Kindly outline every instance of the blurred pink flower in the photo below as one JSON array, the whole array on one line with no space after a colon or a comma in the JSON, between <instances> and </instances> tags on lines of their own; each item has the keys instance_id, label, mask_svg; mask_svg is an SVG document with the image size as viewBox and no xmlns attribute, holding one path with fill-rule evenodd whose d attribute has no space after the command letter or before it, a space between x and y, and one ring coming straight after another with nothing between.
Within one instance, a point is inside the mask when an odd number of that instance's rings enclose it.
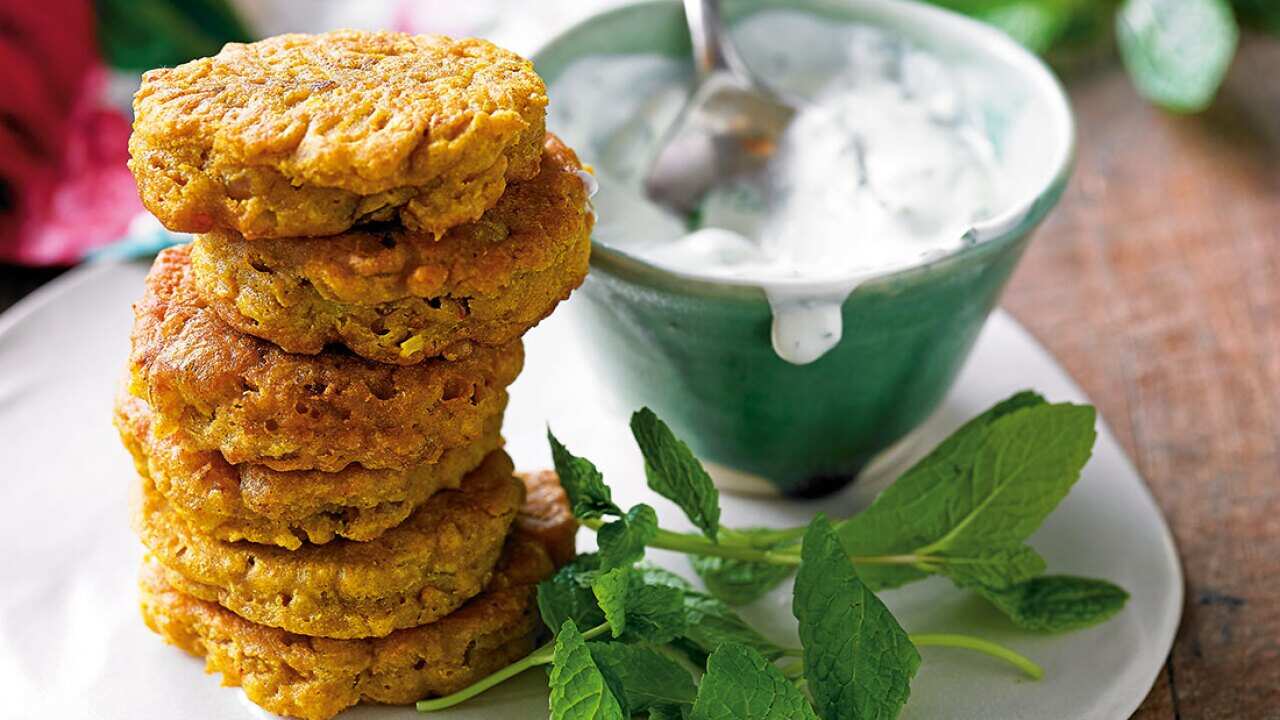
<instances>
[{"instance_id":1,"label":"blurred pink flower","mask_svg":"<svg viewBox=\"0 0 1280 720\"><path fill-rule=\"evenodd\" d=\"M0 261L39 265L66 264L77 261L85 251L118 238L141 208L134 182L126 166L129 121L122 113L104 104L101 96L108 74L97 53L92 5L88 0L44 0L40 2L0 2L0 88L6 89L0 95Z\"/></svg>"},{"instance_id":2,"label":"blurred pink flower","mask_svg":"<svg viewBox=\"0 0 1280 720\"><path fill-rule=\"evenodd\" d=\"M498 3L493 0L470 0L464 3L453 0L401 0L394 7L392 13L392 30L416 34L431 33L460 37L483 35L490 31L498 15Z\"/></svg>"}]
</instances>

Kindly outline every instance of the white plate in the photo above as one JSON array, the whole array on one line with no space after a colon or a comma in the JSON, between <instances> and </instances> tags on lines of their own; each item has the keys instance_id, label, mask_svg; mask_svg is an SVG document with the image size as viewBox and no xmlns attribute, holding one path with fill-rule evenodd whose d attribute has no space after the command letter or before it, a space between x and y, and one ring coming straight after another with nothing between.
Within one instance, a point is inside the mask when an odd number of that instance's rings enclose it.
<instances>
[{"instance_id":1,"label":"white plate","mask_svg":"<svg viewBox=\"0 0 1280 720\"><path fill-rule=\"evenodd\" d=\"M110 405L125 362L133 301L140 293L145 267L137 265L99 265L70 272L13 308L0 321L0 502L6 513L0 536L8 557L0 566L0 718L239 718L264 716L236 691L203 674L202 662L162 643L139 621L134 584L141 548L128 529L126 501L133 469L110 424ZM1044 719L1128 717L1141 703L1168 654L1182 606L1182 580L1170 534L1143 482L1104 426L1085 476L1033 540L1054 571L1105 577L1126 587L1133 596L1123 613L1100 627L1064 636L1039 636L1016 631L979 600L940 581L925 581L883 596L909 632L972 632L1006 643L1042 663L1048 674L1043 682L1026 681L1005 666L962 651L927 648L905 718ZM625 423L631 409L614 407L578 351L589 339L575 333L573 301L527 337L527 368L514 388L505 428L517 466L536 469L549 463L543 435L548 421L569 448L596 461L624 502L654 502L665 524L682 525L678 512L646 491ZM1053 400L1088 400L1042 348L1009 317L998 312L988 324L955 389L914 445L917 455L963 421L1020 388L1034 388ZM861 508L889 474L887 470L834 498L807 503L726 497L724 519L730 525L801 524L817 509L837 517ZM444 718L545 717L545 677L535 671ZM744 611L751 619L779 638L794 633L786 591L780 591ZM351 711L344 718L415 718L411 708L368 708ZM682 558L654 551L650 559L689 575Z\"/></svg>"}]
</instances>

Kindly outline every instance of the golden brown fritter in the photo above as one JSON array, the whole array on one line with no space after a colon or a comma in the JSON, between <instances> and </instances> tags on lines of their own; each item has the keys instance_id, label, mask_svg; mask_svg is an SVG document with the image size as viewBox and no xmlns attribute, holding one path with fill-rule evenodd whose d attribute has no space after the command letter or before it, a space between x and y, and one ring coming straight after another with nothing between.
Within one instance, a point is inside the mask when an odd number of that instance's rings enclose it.
<instances>
[{"instance_id":1,"label":"golden brown fritter","mask_svg":"<svg viewBox=\"0 0 1280 720\"><path fill-rule=\"evenodd\" d=\"M526 502L519 519L520 530L525 534L538 539L551 555L558 566L568 564L575 555L575 535L577 527L567 495L554 470L545 470L537 473L520 473L519 476L526 488Z\"/></svg>"},{"instance_id":2,"label":"golden brown fritter","mask_svg":"<svg viewBox=\"0 0 1280 720\"><path fill-rule=\"evenodd\" d=\"M510 458L496 450L457 489L439 492L401 524L369 542L338 541L291 550L273 546L216 540L193 530L144 476L134 525L143 543L164 568L167 582L184 592L217 603L253 622L307 635L337 638L381 637L397 629L429 623L449 613L480 592L487 582L524 498L524 485L514 477Z\"/></svg>"},{"instance_id":3,"label":"golden brown fritter","mask_svg":"<svg viewBox=\"0 0 1280 720\"><path fill-rule=\"evenodd\" d=\"M208 672L222 672L224 685L242 685L249 699L272 712L313 720L324 720L359 701L401 704L457 691L531 651L537 620L536 585L572 556L576 526L554 474L544 474L530 484L527 498L491 581L482 593L452 613L428 625L398 630L383 638L338 640L303 636L249 622L213 602L203 601L178 591L166 582L164 569L152 559L144 563L141 581L142 611L148 626L174 645L205 659Z\"/></svg>"},{"instance_id":4,"label":"golden brown fritter","mask_svg":"<svg viewBox=\"0 0 1280 720\"><path fill-rule=\"evenodd\" d=\"M162 251L148 276L144 297L135 305L130 392L149 401L161 435L183 429L199 449L219 450L230 463L258 462L276 470L316 469L332 473L354 463L369 469L405 469L436 461L445 450L465 445L481 438L490 419L501 415L506 403L506 390L523 365L523 350L519 339L502 346L479 346L466 357L455 361L433 360L410 366L381 365L337 350L309 356L286 353L273 344L234 330L198 299L191 276L189 245Z\"/></svg>"},{"instance_id":5,"label":"golden brown fritter","mask_svg":"<svg viewBox=\"0 0 1280 720\"><path fill-rule=\"evenodd\" d=\"M365 226L334 237L245 240L232 230L199 235L193 244L192 263L196 285L203 299L236 329L271 341L291 352L315 354L331 343L342 343L361 356L385 363L412 364L438 356L457 358L469 352L473 344L500 345L517 338L546 316L581 283L587 272L592 216L575 154L555 137L548 134L539 174L534 179L510 185L498 204L477 221L453 227L439 239L395 225Z\"/></svg>"},{"instance_id":6,"label":"golden brown fritter","mask_svg":"<svg viewBox=\"0 0 1280 720\"><path fill-rule=\"evenodd\" d=\"M383 638L345 640L309 637L249 622L220 606L183 593L167 583L162 569L153 561L144 563L140 584L142 614L148 626L166 640L191 654L205 658L207 672L221 672L223 684L242 686L249 700L274 713L309 720L326 720L358 702L405 704L459 690L531 652L537 626L536 585L555 569L545 550L531 539L515 537L509 541L502 564L486 591L453 613L429 625L398 630Z\"/></svg>"},{"instance_id":7,"label":"golden brown fritter","mask_svg":"<svg viewBox=\"0 0 1280 720\"><path fill-rule=\"evenodd\" d=\"M529 61L483 40L343 30L318 35L286 34L247 44L229 43L215 56L145 73L135 99L130 164L145 206L170 229L192 233L227 227L251 238L337 234L364 220L398 220L409 227L438 235L450 226L476 219L496 202L510 180L528 179L536 173L545 125L546 88Z\"/></svg>"},{"instance_id":8,"label":"golden brown fritter","mask_svg":"<svg viewBox=\"0 0 1280 720\"><path fill-rule=\"evenodd\" d=\"M365 542L398 525L437 491L453 488L490 453L501 446L501 416L489 419L484 434L474 443L445 451L437 462L402 471L369 470L354 464L332 474L319 471L275 471L265 466L248 463L232 466L216 451L195 449L189 437L181 429L165 436L155 431L152 409L141 399L122 393L115 407L115 423L140 472L146 476L192 529L220 540L255 542L296 549L304 542L323 544L340 537Z\"/></svg>"}]
</instances>

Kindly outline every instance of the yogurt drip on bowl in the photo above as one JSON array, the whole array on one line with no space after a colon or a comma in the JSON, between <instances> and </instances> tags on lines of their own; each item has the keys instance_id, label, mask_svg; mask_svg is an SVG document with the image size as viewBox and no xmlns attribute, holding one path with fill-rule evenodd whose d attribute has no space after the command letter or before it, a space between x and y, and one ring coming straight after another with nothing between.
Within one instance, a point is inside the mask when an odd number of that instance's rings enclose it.
<instances>
[{"instance_id":1,"label":"yogurt drip on bowl","mask_svg":"<svg viewBox=\"0 0 1280 720\"><path fill-rule=\"evenodd\" d=\"M772 344L780 358L799 365L815 361L841 341L843 300L863 281L919 264L962 247L973 224L994 214L1002 200L996 154L964 92L965 79L941 59L890 33L864 25L837 25L796 12L775 11L755 15L734 29L739 48L754 72L797 105L798 113L762 174L718 186L706 198L693 221L671 215L645 198L640 184L658 142L679 111L692 83L684 62L656 55L603 56L577 61L552 86L549 124L595 164L601 190L593 202L599 214L597 237L606 244L678 273L760 286L773 311Z\"/></svg>"}]
</instances>

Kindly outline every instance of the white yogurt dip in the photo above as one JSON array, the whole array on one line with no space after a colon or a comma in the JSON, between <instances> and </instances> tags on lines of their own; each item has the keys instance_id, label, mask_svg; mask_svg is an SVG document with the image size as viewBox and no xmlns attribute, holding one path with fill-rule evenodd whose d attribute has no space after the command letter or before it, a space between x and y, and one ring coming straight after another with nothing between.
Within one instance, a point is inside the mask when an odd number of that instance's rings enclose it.
<instances>
[{"instance_id":1,"label":"white yogurt dip","mask_svg":"<svg viewBox=\"0 0 1280 720\"><path fill-rule=\"evenodd\" d=\"M863 25L833 23L795 12L772 11L754 15L733 30L740 51L757 76L797 103L798 112L761 176L732 181L711 190L693 221L669 213L646 198L640 186L656 148L688 96L692 81L687 62L656 55L595 56L574 63L551 85L548 125L594 165L600 188L595 200L598 240L673 271L710 278L730 278L760 286L773 309L772 345L780 358L798 364L813 362L835 346L842 336L841 303L864 280L928 261L963 246L974 223L992 216L1007 204L999 161L966 89L964 71L888 32Z\"/></svg>"}]
</instances>

